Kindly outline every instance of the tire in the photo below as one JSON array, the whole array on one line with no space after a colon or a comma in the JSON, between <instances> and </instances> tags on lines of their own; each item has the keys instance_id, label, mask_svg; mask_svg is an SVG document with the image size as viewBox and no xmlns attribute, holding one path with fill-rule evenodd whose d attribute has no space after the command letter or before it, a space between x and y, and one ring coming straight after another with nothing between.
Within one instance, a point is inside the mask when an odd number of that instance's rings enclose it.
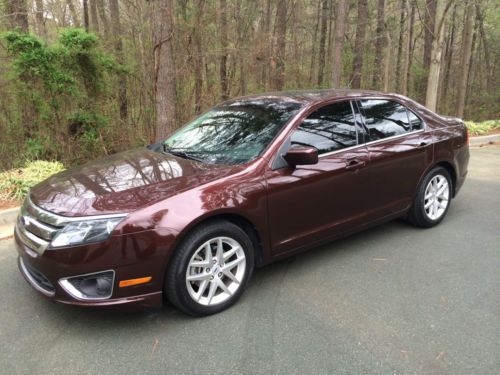
<instances>
[{"instance_id":1,"label":"tire","mask_svg":"<svg viewBox=\"0 0 500 375\"><path fill-rule=\"evenodd\" d=\"M409 222L416 226L424 228L430 228L440 223L447 214L451 202L452 194L452 181L449 173L444 167L435 167L425 175L418 188L416 196L408 214L408 218Z\"/></svg>"},{"instance_id":2,"label":"tire","mask_svg":"<svg viewBox=\"0 0 500 375\"><path fill-rule=\"evenodd\" d=\"M176 307L183 312L193 316L204 316L214 314L227 309L237 301L246 288L253 272L254 264L254 251L252 243L247 234L238 226L230 222L222 220L218 220L201 225L188 234L177 249L169 265L165 279L165 294L168 300ZM217 251L222 248L222 252Z\"/></svg>"}]
</instances>

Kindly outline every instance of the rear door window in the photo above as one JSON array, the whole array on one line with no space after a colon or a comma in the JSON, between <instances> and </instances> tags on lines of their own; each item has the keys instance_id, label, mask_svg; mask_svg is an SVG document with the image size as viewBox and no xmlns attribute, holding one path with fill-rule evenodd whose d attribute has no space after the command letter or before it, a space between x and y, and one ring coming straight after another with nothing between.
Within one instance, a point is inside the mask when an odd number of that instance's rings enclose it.
<instances>
[{"instance_id":1,"label":"rear door window","mask_svg":"<svg viewBox=\"0 0 500 375\"><path fill-rule=\"evenodd\" d=\"M364 116L365 120L365 124L371 141L401 135L417 129L413 129L406 107L394 101L374 99L359 100L359 105ZM415 118L415 127L422 126L420 119L416 115L412 113Z\"/></svg>"}]
</instances>

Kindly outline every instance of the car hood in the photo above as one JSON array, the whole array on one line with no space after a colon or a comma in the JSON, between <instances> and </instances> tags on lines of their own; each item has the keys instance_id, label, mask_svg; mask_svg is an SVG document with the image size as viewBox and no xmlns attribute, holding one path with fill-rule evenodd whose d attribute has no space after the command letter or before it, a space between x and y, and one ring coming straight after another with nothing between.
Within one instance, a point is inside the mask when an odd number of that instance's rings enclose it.
<instances>
[{"instance_id":1,"label":"car hood","mask_svg":"<svg viewBox=\"0 0 500 375\"><path fill-rule=\"evenodd\" d=\"M118 213L128 213L165 199L188 189L193 188L230 174L236 170L239 166L224 166L207 164L145 149L137 149L119 153L109 157L66 170L51 177L37 185L30 191L30 197L33 203L48 211L65 216L83 216Z\"/></svg>"}]
</instances>

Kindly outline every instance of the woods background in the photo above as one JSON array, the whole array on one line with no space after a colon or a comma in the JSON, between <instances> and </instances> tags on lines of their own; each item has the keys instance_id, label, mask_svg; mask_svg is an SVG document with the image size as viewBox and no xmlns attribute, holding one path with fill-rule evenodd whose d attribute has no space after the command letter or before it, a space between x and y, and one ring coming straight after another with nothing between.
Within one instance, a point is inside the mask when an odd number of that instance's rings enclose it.
<instances>
[{"instance_id":1,"label":"woods background","mask_svg":"<svg viewBox=\"0 0 500 375\"><path fill-rule=\"evenodd\" d=\"M42 159L57 160L69 165L161 139L197 114L220 101L235 96L274 90L316 88L361 88L396 92L407 95L440 113L477 121L500 118L499 66L500 62L500 0L494 0L175 0L1 0L0 43L0 170L21 165L28 160Z\"/></svg>"}]
</instances>

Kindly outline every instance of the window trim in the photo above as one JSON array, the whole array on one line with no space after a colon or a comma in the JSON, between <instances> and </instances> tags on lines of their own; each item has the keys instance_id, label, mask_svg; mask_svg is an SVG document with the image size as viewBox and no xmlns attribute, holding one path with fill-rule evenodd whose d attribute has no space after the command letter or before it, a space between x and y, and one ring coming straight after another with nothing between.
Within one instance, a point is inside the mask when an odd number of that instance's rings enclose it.
<instances>
[{"instance_id":1,"label":"window trim","mask_svg":"<svg viewBox=\"0 0 500 375\"><path fill-rule=\"evenodd\" d=\"M362 122L358 124L356 117L356 113L353 102L356 100L352 99L343 99L345 100L334 101L336 102L325 103L324 105L320 106L312 111L304 117L296 128L289 134L288 138L291 142L291 138L295 131L299 130L302 124L309 116L322 109L326 107L346 102L348 102L349 106L350 106L354 121L354 126L356 134L356 145L351 146L347 147L337 150L331 151L324 153L319 153L318 149L318 157L322 157L324 155L330 154L334 153L353 148L366 143L360 143L360 131L359 126L365 134L366 132ZM363 118L364 118L360 111L359 114Z\"/></svg>"},{"instance_id":2,"label":"window trim","mask_svg":"<svg viewBox=\"0 0 500 375\"><path fill-rule=\"evenodd\" d=\"M413 110L409 109L408 106L402 103L395 98L373 97L362 97L354 99L359 112L362 118L363 123L363 127L368 137L370 136L368 129L366 126L366 120L364 112L361 105L361 100L383 100L395 102L405 108L407 115L408 119L408 123L410 124L410 120L408 112L410 111L412 113L421 121L422 127L421 129L413 130L413 126L411 126L411 130L403 134L399 134L394 136L388 137L366 142L366 144L371 144L371 143L402 136L415 133L422 131L427 131L427 125L423 118Z\"/></svg>"}]
</instances>

